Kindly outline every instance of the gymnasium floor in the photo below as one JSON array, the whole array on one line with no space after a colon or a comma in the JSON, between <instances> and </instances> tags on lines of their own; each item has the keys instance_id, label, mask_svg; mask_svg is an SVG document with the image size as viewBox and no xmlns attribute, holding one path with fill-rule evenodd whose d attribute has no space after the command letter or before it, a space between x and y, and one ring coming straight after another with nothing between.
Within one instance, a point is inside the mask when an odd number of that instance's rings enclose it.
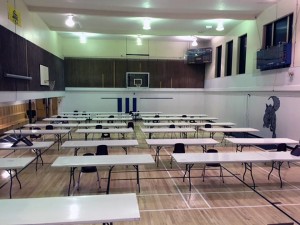
<instances>
[{"instance_id":1,"label":"gymnasium floor","mask_svg":"<svg viewBox=\"0 0 300 225\"><path fill-rule=\"evenodd\" d=\"M270 164L259 163L254 166L254 178L257 185L255 191L248 186L252 184L251 177L246 175L245 184L240 181L242 177L244 168L242 164L223 164L223 170L225 182L224 184L219 176L219 169L209 169L206 174L205 181L202 181L202 165L195 165L192 170L192 188L190 192L187 178L184 183L182 177L186 166L173 163L173 168L170 167L170 153L174 150L170 148L161 148L159 168L154 165L140 166L140 176L141 192L138 193L136 185L136 174L133 167L119 166L114 168L111 181L110 194L133 192L137 193L141 216L141 221L113 223L117 224L164 225L177 225L181 224L196 225L202 224L223 225L257 225L280 224L300 224L300 164L291 163L291 169L285 163L281 172L284 183L281 189L276 170L268 181L267 177L270 169ZM59 156L73 155L73 150L57 150L57 143L43 153L44 166L39 165L36 173L34 162L20 172L19 177L22 184L22 189L19 188L15 179L12 194L14 198L46 197L57 196L66 196L69 178L69 168L51 168L52 162ZM80 188L72 190L72 195L86 195L105 194L108 172L107 168L98 167L101 178L101 190L97 189L96 174L84 174L81 179ZM129 148L128 154L140 154L149 153L154 156L155 151L147 146L145 140L146 136L140 131L141 122L137 122L135 126L136 136L139 143L139 148ZM11 151L0 151L0 157L10 157L35 156L31 151ZM0 177L0 199L9 198L9 180ZM214 147L221 152L235 152L235 147L227 143L223 143ZM188 147L185 152L202 152L202 147ZM122 149L116 148L109 150L109 154L125 154ZM253 147L247 147L242 151L263 151ZM87 152L95 152L95 149L80 149L79 154ZM79 136L73 134L73 139L83 139L83 135ZM220 141L223 137L216 135L216 139ZM53 137L47 136L46 141ZM76 173L76 180L79 174Z\"/></svg>"}]
</instances>

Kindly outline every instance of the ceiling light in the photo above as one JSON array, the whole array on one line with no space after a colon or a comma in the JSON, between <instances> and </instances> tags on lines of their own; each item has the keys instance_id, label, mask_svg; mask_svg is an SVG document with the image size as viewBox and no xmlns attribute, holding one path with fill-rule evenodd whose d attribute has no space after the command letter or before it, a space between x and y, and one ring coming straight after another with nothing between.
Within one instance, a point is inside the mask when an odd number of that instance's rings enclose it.
<instances>
[{"instance_id":1,"label":"ceiling light","mask_svg":"<svg viewBox=\"0 0 300 225\"><path fill-rule=\"evenodd\" d=\"M218 22L218 24L216 30L219 31L223 31L224 29L223 23L222 22Z\"/></svg>"},{"instance_id":2,"label":"ceiling light","mask_svg":"<svg viewBox=\"0 0 300 225\"><path fill-rule=\"evenodd\" d=\"M151 19L147 18L143 20L143 29L146 30L150 30L151 29L150 20Z\"/></svg>"},{"instance_id":3,"label":"ceiling light","mask_svg":"<svg viewBox=\"0 0 300 225\"><path fill-rule=\"evenodd\" d=\"M206 29L212 29L212 25L206 25Z\"/></svg>"},{"instance_id":4,"label":"ceiling light","mask_svg":"<svg viewBox=\"0 0 300 225\"><path fill-rule=\"evenodd\" d=\"M69 15L66 21L65 20L65 24L69 27L74 27L75 23L73 19L73 15Z\"/></svg>"},{"instance_id":5,"label":"ceiling light","mask_svg":"<svg viewBox=\"0 0 300 225\"><path fill-rule=\"evenodd\" d=\"M87 38L85 34L86 33L82 33L80 36L80 43L83 44L87 43Z\"/></svg>"},{"instance_id":6,"label":"ceiling light","mask_svg":"<svg viewBox=\"0 0 300 225\"><path fill-rule=\"evenodd\" d=\"M136 41L138 46L141 46L142 44L142 40L140 36L139 34Z\"/></svg>"}]
</instances>

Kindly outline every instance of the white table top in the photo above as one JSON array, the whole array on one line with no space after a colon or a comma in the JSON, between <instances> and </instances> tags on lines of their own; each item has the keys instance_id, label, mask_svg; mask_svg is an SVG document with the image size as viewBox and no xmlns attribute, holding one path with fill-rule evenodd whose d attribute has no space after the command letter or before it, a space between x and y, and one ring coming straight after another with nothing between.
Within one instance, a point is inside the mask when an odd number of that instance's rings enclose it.
<instances>
[{"instance_id":1,"label":"white table top","mask_svg":"<svg viewBox=\"0 0 300 225\"><path fill-rule=\"evenodd\" d=\"M300 143L298 141L287 138L226 138L224 139L234 144L245 145L261 145L278 144L282 143L291 144L296 144Z\"/></svg>"},{"instance_id":2,"label":"white table top","mask_svg":"<svg viewBox=\"0 0 300 225\"><path fill-rule=\"evenodd\" d=\"M53 128L63 128L76 127L80 124L74 123L69 123L65 124L61 123L55 124L40 123L36 123L34 124L28 124L24 125L24 127L31 128L37 127L44 128L49 125L53 126Z\"/></svg>"},{"instance_id":3,"label":"white table top","mask_svg":"<svg viewBox=\"0 0 300 225\"><path fill-rule=\"evenodd\" d=\"M145 121L151 121L155 120L162 121L173 121L177 120L178 121L187 120L204 121L212 120L216 120L219 118L213 117L143 117L142 119Z\"/></svg>"},{"instance_id":4,"label":"white table top","mask_svg":"<svg viewBox=\"0 0 300 225\"><path fill-rule=\"evenodd\" d=\"M169 133L173 132L172 133L176 132L180 133L178 132L195 132L197 131L193 128L141 128L141 131L144 133Z\"/></svg>"},{"instance_id":5,"label":"white table top","mask_svg":"<svg viewBox=\"0 0 300 225\"><path fill-rule=\"evenodd\" d=\"M300 161L300 157L298 156L291 155L290 152L286 151L288 152L277 152L267 151L265 152L259 152L259 154L260 154L264 157L270 159L272 161Z\"/></svg>"},{"instance_id":6,"label":"white table top","mask_svg":"<svg viewBox=\"0 0 300 225\"><path fill-rule=\"evenodd\" d=\"M42 198L34 198L10 199L0 200L0 212L1 224L10 225L25 225L66 224L97 224L105 222L130 221L140 219L140 214L136 194L128 194L95 195L83 196L54 197Z\"/></svg>"},{"instance_id":7,"label":"white table top","mask_svg":"<svg viewBox=\"0 0 300 225\"><path fill-rule=\"evenodd\" d=\"M106 114L115 115L126 114L126 112L90 112L81 111L77 112L60 112L60 114Z\"/></svg>"},{"instance_id":8,"label":"white table top","mask_svg":"<svg viewBox=\"0 0 300 225\"><path fill-rule=\"evenodd\" d=\"M23 168L32 162L35 158L33 157L23 157L19 158L0 158L0 169L14 169Z\"/></svg>"},{"instance_id":9,"label":"white table top","mask_svg":"<svg viewBox=\"0 0 300 225\"><path fill-rule=\"evenodd\" d=\"M44 118L43 121L60 121L58 122L64 121L68 121L70 122L75 121L77 122L86 121L87 118Z\"/></svg>"},{"instance_id":10,"label":"white table top","mask_svg":"<svg viewBox=\"0 0 300 225\"><path fill-rule=\"evenodd\" d=\"M52 167L67 167L88 166L102 166L123 165L130 165L151 164L155 164L154 160L150 154L140 154L138 155L96 155L92 157L80 156L73 156L59 157L53 162Z\"/></svg>"},{"instance_id":11,"label":"white table top","mask_svg":"<svg viewBox=\"0 0 300 225\"><path fill-rule=\"evenodd\" d=\"M79 127L96 127L96 125L102 125L102 127L127 127L127 124L125 123L81 123L76 125Z\"/></svg>"},{"instance_id":12,"label":"white table top","mask_svg":"<svg viewBox=\"0 0 300 225\"><path fill-rule=\"evenodd\" d=\"M173 125L178 126L197 126L195 127L201 126L205 126L207 124L211 124L213 126L234 126L237 124L230 122L225 122L207 123L199 122L195 123L183 122L177 122L173 123L171 122L168 122L164 123L144 123L142 124L146 127L167 127L173 124Z\"/></svg>"},{"instance_id":13,"label":"white table top","mask_svg":"<svg viewBox=\"0 0 300 225\"><path fill-rule=\"evenodd\" d=\"M181 116L185 115L189 118L190 117L207 117L207 115L205 114L186 114L182 113L184 114L162 114L159 116L164 117L180 117L185 118Z\"/></svg>"},{"instance_id":14,"label":"white table top","mask_svg":"<svg viewBox=\"0 0 300 225\"><path fill-rule=\"evenodd\" d=\"M40 149L47 148L51 147L54 143L53 141L50 141L46 142L32 142L33 144L32 146L28 146L24 143L20 142L17 146L13 147L10 147L14 144L10 142L0 143L0 150L14 150L31 149Z\"/></svg>"},{"instance_id":15,"label":"white table top","mask_svg":"<svg viewBox=\"0 0 300 225\"><path fill-rule=\"evenodd\" d=\"M132 133L135 131L131 128L110 128L108 129L78 129L77 128L76 133Z\"/></svg>"},{"instance_id":16,"label":"white table top","mask_svg":"<svg viewBox=\"0 0 300 225\"><path fill-rule=\"evenodd\" d=\"M104 118L103 117L99 118L96 118L96 117L91 120L96 121L128 121L132 120L131 116L130 118L122 118L124 117L116 118L117 117L111 118L106 118L108 117Z\"/></svg>"},{"instance_id":17,"label":"white table top","mask_svg":"<svg viewBox=\"0 0 300 225\"><path fill-rule=\"evenodd\" d=\"M186 145L215 145L219 143L219 142L211 138L194 138L192 139L146 139L146 143L150 146L172 146L176 144L177 143L182 143Z\"/></svg>"},{"instance_id":18,"label":"white table top","mask_svg":"<svg viewBox=\"0 0 300 225\"><path fill-rule=\"evenodd\" d=\"M124 147L137 146L139 145L137 140L129 140L125 139L127 140L95 140L77 141L65 141L61 147L64 148L72 148L91 147L95 147L99 145L106 145L110 147Z\"/></svg>"},{"instance_id":19,"label":"white table top","mask_svg":"<svg viewBox=\"0 0 300 225\"><path fill-rule=\"evenodd\" d=\"M68 129L61 129L45 130L34 130L34 129L32 130L22 129L21 132L18 130L10 130L5 132L5 134L15 134L19 135L19 134L23 135L26 134L24 135L39 134L66 134L70 132L72 130Z\"/></svg>"},{"instance_id":20,"label":"white table top","mask_svg":"<svg viewBox=\"0 0 300 225\"><path fill-rule=\"evenodd\" d=\"M76 115L72 114L67 114L69 115L62 114L58 114L60 115L54 115L50 117L53 118L57 118L57 116L59 116L63 118L63 117L72 118L90 118L91 116L91 114L85 114L87 115L79 114L74 114Z\"/></svg>"},{"instance_id":21,"label":"white table top","mask_svg":"<svg viewBox=\"0 0 300 225\"><path fill-rule=\"evenodd\" d=\"M262 155L256 152L248 152L246 153L190 153L180 154L172 153L172 155L177 162L180 163L188 163L186 164L193 163L225 163L246 162L260 162L271 161Z\"/></svg>"},{"instance_id":22,"label":"white table top","mask_svg":"<svg viewBox=\"0 0 300 225\"><path fill-rule=\"evenodd\" d=\"M224 163L247 162L255 162L278 161L300 161L300 157L294 156L289 153L291 152L249 152L245 153L191 153L179 154L173 153L172 155L177 162L180 163L192 164L193 163Z\"/></svg>"},{"instance_id":23,"label":"white table top","mask_svg":"<svg viewBox=\"0 0 300 225\"><path fill-rule=\"evenodd\" d=\"M202 130L208 132L256 132L260 131L258 129L250 128L222 128L216 127L218 128L213 127L211 128L199 128Z\"/></svg>"}]
</instances>

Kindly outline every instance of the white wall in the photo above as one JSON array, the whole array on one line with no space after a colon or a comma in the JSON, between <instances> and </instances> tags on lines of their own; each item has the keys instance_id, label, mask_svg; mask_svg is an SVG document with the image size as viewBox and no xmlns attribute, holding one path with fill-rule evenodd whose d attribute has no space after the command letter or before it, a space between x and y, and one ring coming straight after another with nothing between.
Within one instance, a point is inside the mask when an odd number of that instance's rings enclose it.
<instances>
[{"instance_id":1,"label":"white wall","mask_svg":"<svg viewBox=\"0 0 300 225\"><path fill-rule=\"evenodd\" d=\"M255 134L264 137L272 137L272 132L267 128L263 128L263 117L265 112L266 104L273 104L271 100L268 100L270 96L277 96L280 100L281 105L279 109L276 113L277 122L276 137L287 137L300 140L300 117L298 112L300 109L300 56L297 50L299 45L297 41L300 29L297 20L297 11L299 7L296 0L283 0L259 15L256 21L246 21L228 33L227 37L221 37L215 38L212 42L213 49L222 44L223 48L223 54L222 63L224 66L225 60L225 47L228 40L233 39L237 47L237 37L247 33L247 57L246 74L224 77L224 68L222 68L222 78L215 78L215 71L214 64L207 66L207 71L205 83L204 99L204 106L208 115L212 114L220 118L220 121L228 121L235 122L240 127L248 126L259 129L261 131ZM297 52L293 52L293 62L290 68L279 69L266 71L260 71L256 69L256 51L261 48L262 42L262 33L264 25L289 14L294 12L294 22L297 26L294 30L293 45ZM236 68L237 60L234 60L233 68ZM289 72L293 72L293 77L289 76ZM238 53L234 51L234 56Z\"/></svg>"},{"instance_id":2,"label":"white wall","mask_svg":"<svg viewBox=\"0 0 300 225\"><path fill-rule=\"evenodd\" d=\"M124 98L130 98L130 105L133 98L137 98L137 110L147 112L157 112L157 111L165 113L204 113L203 102L204 102L202 89L188 89L184 90L180 89L150 89L146 90L130 89L108 89L86 88L66 88L65 96L62 100L59 111L74 111L72 110L87 111L117 112L117 102L116 98L123 98L123 111L125 111L125 107Z\"/></svg>"}]
</instances>

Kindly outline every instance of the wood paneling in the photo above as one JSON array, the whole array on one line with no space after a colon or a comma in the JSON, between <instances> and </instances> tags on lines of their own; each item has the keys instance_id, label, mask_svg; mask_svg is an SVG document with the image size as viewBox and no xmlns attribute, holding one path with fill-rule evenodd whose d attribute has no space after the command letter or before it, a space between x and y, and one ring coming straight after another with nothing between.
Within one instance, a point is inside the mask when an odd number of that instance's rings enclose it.
<instances>
[{"instance_id":1,"label":"wood paneling","mask_svg":"<svg viewBox=\"0 0 300 225\"><path fill-rule=\"evenodd\" d=\"M6 131L10 129L13 129L18 128L27 123L28 123L28 119L26 114L27 106L24 102L23 104L14 105L4 106L0 107L0 134L2 134Z\"/></svg>"},{"instance_id":2,"label":"wood paneling","mask_svg":"<svg viewBox=\"0 0 300 225\"><path fill-rule=\"evenodd\" d=\"M1 78L0 87L0 91L49 91L49 86L40 86L40 64L49 67L49 79L53 81L55 80L55 86L54 90L64 90L64 65L63 60L57 57L20 36L7 29L0 25L0 74ZM2 77L7 73L33 77L31 81L18 79L8 78Z\"/></svg>"},{"instance_id":3,"label":"wood paneling","mask_svg":"<svg viewBox=\"0 0 300 225\"><path fill-rule=\"evenodd\" d=\"M150 72L150 88L204 88L205 65L190 65L186 64L181 60L163 60L153 59L149 60L139 59L95 59L65 58L65 87L99 87L112 88L110 87L122 88L126 88L126 72Z\"/></svg>"}]
</instances>

